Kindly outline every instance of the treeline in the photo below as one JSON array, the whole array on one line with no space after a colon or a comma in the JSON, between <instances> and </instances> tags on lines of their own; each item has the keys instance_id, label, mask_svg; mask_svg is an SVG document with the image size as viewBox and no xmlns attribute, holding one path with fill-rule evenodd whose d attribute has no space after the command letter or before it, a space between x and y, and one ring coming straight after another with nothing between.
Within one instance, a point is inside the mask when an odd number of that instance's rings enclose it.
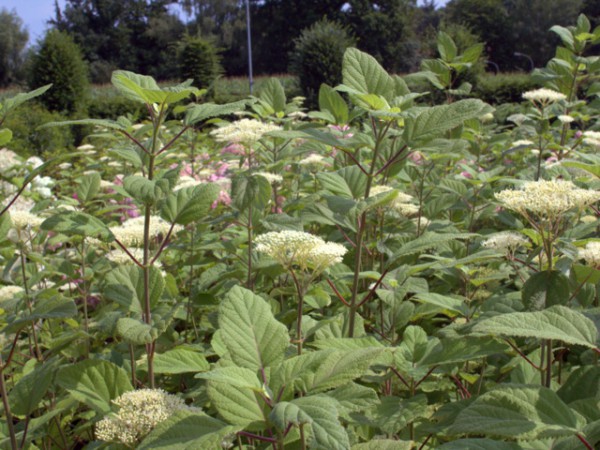
<instances>
[{"instance_id":1,"label":"treeline","mask_svg":"<svg viewBox=\"0 0 600 450\"><path fill-rule=\"evenodd\" d=\"M487 68L502 71L529 70L530 66L542 66L551 58L557 39L549 30L552 25L573 23L579 13L584 13L596 24L600 15L600 3L596 0L451 0L444 8L436 8L434 0L249 0L255 74L288 73L296 44L305 29L323 19L340 24L358 48L375 56L389 72L408 72L418 69L420 61L435 54L435 39L438 31L445 30L463 49L476 42L485 42L484 59L488 61ZM67 0L63 9L55 2L55 15L48 22L49 29L67 33L79 47L87 64L91 81L95 83L107 82L113 70L119 68L150 75L158 79L183 79L187 60L183 56L191 39L199 37L219 54L222 67L210 68L228 75L241 75L247 72L246 0ZM0 15L0 87L28 79L28 59L24 53L28 37L22 22L14 13L3 9ZM31 46L31 53L36 55L43 46L43 40Z\"/></svg>"}]
</instances>

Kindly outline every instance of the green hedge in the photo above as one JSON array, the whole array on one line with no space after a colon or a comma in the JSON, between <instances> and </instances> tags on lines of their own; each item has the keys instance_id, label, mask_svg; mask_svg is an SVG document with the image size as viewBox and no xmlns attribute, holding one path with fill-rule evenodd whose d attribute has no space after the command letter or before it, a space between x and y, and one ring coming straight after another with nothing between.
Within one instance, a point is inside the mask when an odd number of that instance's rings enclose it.
<instances>
[{"instance_id":1,"label":"green hedge","mask_svg":"<svg viewBox=\"0 0 600 450\"><path fill-rule=\"evenodd\" d=\"M474 96L490 104L515 103L522 102L522 93L541 87L532 78L529 74L521 73L505 73L496 75L485 74L479 77L473 91Z\"/></svg>"}]
</instances>

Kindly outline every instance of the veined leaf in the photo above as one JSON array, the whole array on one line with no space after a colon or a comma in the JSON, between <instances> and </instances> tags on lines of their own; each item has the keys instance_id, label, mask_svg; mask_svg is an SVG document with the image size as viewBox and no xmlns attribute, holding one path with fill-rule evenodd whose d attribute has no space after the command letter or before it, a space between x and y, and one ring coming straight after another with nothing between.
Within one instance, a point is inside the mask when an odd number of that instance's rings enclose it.
<instances>
[{"instance_id":1,"label":"veined leaf","mask_svg":"<svg viewBox=\"0 0 600 450\"><path fill-rule=\"evenodd\" d=\"M529 277L523 286L521 293L523 302L528 310L541 310L554 305L564 305L569 301L570 295L569 279L564 274L559 271L554 270L552 271L544 271L538 272Z\"/></svg>"},{"instance_id":2,"label":"veined leaf","mask_svg":"<svg viewBox=\"0 0 600 450\"><path fill-rule=\"evenodd\" d=\"M139 345L149 344L156 340L160 334L159 331L150 325L136 319L124 317L118 320L116 326L116 331L123 339L125 341L130 344Z\"/></svg>"},{"instance_id":3,"label":"veined leaf","mask_svg":"<svg viewBox=\"0 0 600 450\"><path fill-rule=\"evenodd\" d=\"M574 412L550 389L539 386L505 385L492 390L480 396L462 411L458 415L454 423L450 428L449 433L453 435L467 433L501 437L511 439L529 439L567 436L576 433L581 426Z\"/></svg>"},{"instance_id":4,"label":"veined leaf","mask_svg":"<svg viewBox=\"0 0 600 450\"><path fill-rule=\"evenodd\" d=\"M413 447L413 441L405 441L386 439L373 439L368 442L364 443L356 444L351 447L351 450L411 450Z\"/></svg>"},{"instance_id":5,"label":"veined leaf","mask_svg":"<svg viewBox=\"0 0 600 450\"><path fill-rule=\"evenodd\" d=\"M185 83L168 88L162 89L152 77L138 74L131 72L122 70L118 70L113 72L111 79L112 84L126 97L132 100L148 104L156 103L161 104L168 104L175 103L192 95L200 93L200 90Z\"/></svg>"},{"instance_id":6,"label":"veined leaf","mask_svg":"<svg viewBox=\"0 0 600 450\"><path fill-rule=\"evenodd\" d=\"M342 96L330 86L326 84L322 84L319 91L319 107L321 111L326 111L330 113L334 119L336 124L341 125L348 123L349 115L349 111L348 106Z\"/></svg>"},{"instance_id":7,"label":"veined leaf","mask_svg":"<svg viewBox=\"0 0 600 450\"><path fill-rule=\"evenodd\" d=\"M179 347L160 354L155 354L154 361L154 372L160 374L177 374L193 372L199 372L209 370L210 366L203 354L188 347Z\"/></svg>"},{"instance_id":8,"label":"veined leaf","mask_svg":"<svg viewBox=\"0 0 600 450\"><path fill-rule=\"evenodd\" d=\"M204 103L200 105L195 105L188 109L186 112L184 120L184 124L188 126L192 126L211 118L232 114L245 108L248 102L247 100L224 104Z\"/></svg>"},{"instance_id":9,"label":"veined leaf","mask_svg":"<svg viewBox=\"0 0 600 450\"><path fill-rule=\"evenodd\" d=\"M473 233L454 233L442 234L431 232L425 232L423 235L405 244L397 251L393 255L389 264L392 265L400 258L417 253L423 252L454 240L461 239L468 239L478 235Z\"/></svg>"},{"instance_id":10,"label":"veined leaf","mask_svg":"<svg viewBox=\"0 0 600 450\"><path fill-rule=\"evenodd\" d=\"M52 231L69 235L73 235L85 237L95 237L109 242L113 240L114 236L106 225L98 219L86 213L73 211L63 211L48 218L41 224L41 228L45 230Z\"/></svg>"},{"instance_id":11,"label":"veined leaf","mask_svg":"<svg viewBox=\"0 0 600 450\"><path fill-rule=\"evenodd\" d=\"M328 352L327 356L323 359L313 372L306 372L302 378L306 392L312 393L321 392L346 384L357 378L361 377L368 369L373 362L380 356L384 349L370 348L345 351L332 351L322 350L319 352Z\"/></svg>"},{"instance_id":12,"label":"veined leaf","mask_svg":"<svg viewBox=\"0 0 600 450\"><path fill-rule=\"evenodd\" d=\"M491 439L479 438L470 438L468 439L461 439L446 443L437 448L440 450L520 450L523 448L516 443L497 441Z\"/></svg>"},{"instance_id":13,"label":"veined leaf","mask_svg":"<svg viewBox=\"0 0 600 450\"><path fill-rule=\"evenodd\" d=\"M209 211L214 201L217 199L220 189L216 184L208 183L194 187L184 188L170 194L161 206L161 216L166 220L172 223L176 223L184 226L203 219Z\"/></svg>"},{"instance_id":14,"label":"veined leaf","mask_svg":"<svg viewBox=\"0 0 600 450\"><path fill-rule=\"evenodd\" d=\"M292 420L305 420L310 417L311 421L307 423L310 431L307 441L309 448L319 450L347 450L350 446L349 438L345 429L338 420L338 413L335 401L325 396L309 396L292 400L286 407L279 408L277 412L278 416L276 421L283 422L293 423ZM287 413L287 416L282 414Z\"/></svg>"},{"instance_id":15,"label":"veined leaf","mask_svg":"<svg viewBox=\"0 0 600 450\"><path fill-rule=\"evenodd\" d=\"M491 111L491 107L482 101L474 99L462 100L448 105L441 105L428 108L415 117L407 117L405 120L405 127L403 136L404 140L412 145L418 142L424 142L439 137L444 133L460 125L466 120L479 118L487 112Z\"/></svg>"},{"instance_id":16,"label":"veined leaf","mask_svg":"<svg viewBox=\"0 0 600 450\"><path fill-rule=\"evenodd\" d=\"M270 183L266 178L259 176L254 176L248 174L241 174L233 178L232 183L232 202L239 211L245 211L251 204L255 209L260 211L264 209L270 200L272 191Z\"/></svg>"},{"instance_id":17,"label":"veined leaf","mask_svg":"<svg viewBox=\"0 0 600 450\"><path fill-rule=\"evenodd\" d=\"M390 101L394 97L395 85L393 78L382 68L375 58L355 48L348 48L344 53L342 69L343 85L359 93L380 95Z\"/></svg>"},{"instance_id":18,"label":"veined leaf","mask_svg":"<svg viewBox=\"0 0 600 450\"><path fill-rule=\"evenodd\" d=\"M13 109L27 101L44 94L47 90L51 88L52 84L48 84L29 92L17 94L5 100L4 101L1 106L2 114L4 116Z\"/></svg>"},{"instance_id":19,"label":"veined leaf","mask_svg":"<svg viewBox=\"0 0 600 450\"><path fill-rule=\"evenodd\" d=\"M457 55L457 49L456 45L450 36L442 31L440 31L437 36L437 48L440 55L441 59L447 62L451 62Z\"/></svg>"},{"instance_id":20,"label":"veined leaf","mask_svg":"<svg viewBox=\"0 0 600 450\"><path fill-rule=\"evenodd\" d=\"M246 387L241 387L225 382L213 380L209 380L207 384L207 393L212 403L220 416L230 423L244 428L258 430L264 428L265 420L261 405L264 401L257 398L258 394Z\"/></svg>"},{"instance_id":21,"label":"veined leaf","mask_svg":"<svg viewBox=\"0 0 600 450\"><path fill-rule=\"evenodd\" d=\"M199 378L212 381L223 383L243 389L248 389L259 393L264 391L263 385L254 371L243 367L229 366L231 367L222 367L214 369L208 372L196 374L195 378Z\"/></svg>"},{"instance_id":22,"label":"veined leaf","mask_svg":"<svg viewBox=\"0 0 600 450\"><path fill-rule=\"evenodd\" d=\"M73 300L58 296L45 299L35 306L31 314L27 313L13 318L9 318L7 326L1 331L7 334L16 332L30 323L45 319L63 319L72 317L77 315L77 308Z\"/></svg>"},{"instance_id":23,"label":"veined leaf","mask_svg":"<svg viewBox=\"0 0 600 450\"><path fill-rule=\"evenodd\" d=\"M111 401L115 399L124 393L133 390L128 375L125 370L108 361L92 359L69 365L59 370L56 380L57 384L68 391L76 399L103 415L108 414L111 410Z\"/></svg>"},{"instance_id":24,"label":"veined leaf","mask_svg":"<svg viewBox=\"0 0 600 450\"><path fill-rule=\"evenodd\" d=\"M183 410L177 412L164 421L160 422L143 441L137 448L143 450L151 449L156 450L191 450L220 448L228 436L233 437L240 427L230 426L219 420L202 413Z\"/></svg>"},{"instance_id":25,"label":"veined leaf","mask_svg":"<svg viewBox=\"0 0 600 450\"><path fill-rule=\"evenodd\" d=\"M150 180L142 176L136 175L125 176L123 183L123 188L136 200L148 205L154 205L168 193L170 188L168 179L163 178L156 180Z\"/></svg>"},{"instance_id":26,"label":"veined leaf","mask_svg":"<svg viewBox=\"0 0 600 450\"><path fill-rule=\"evenodd\" d=\"M9 143L12 139L13 135L11 130L7 128L3 128L5 129L0 129L0 146L4 146Z\"/></svg>"},{"instance_id":27,"label":"veined leaf","mask_svg":"<svg viewBox=\"0 0 600 450\"><path fill-rule=\"evenodd\" d=\"M272 109L274 113L282 112L285 110L286 102L286 97L284 89L280 81L276 78L270 78L262 84L258 94L258 98Z\"/></svg>"},{"instance_id":28,"label":"veined leaf","mask_svg":"<svg viewBox=\"0 0 600 450\"><path fill-rule=\"evenodd\" d=\"M128 311L141 315L144 296L144 292L143 269L135 265L122 265L107 273L104 290L104 295L111 300L116 302L122 306ZM165 286L165 282L159 269L153 266L150 269L150 302L152 306L156 305L164 292Z\"/></svg>"},{"instance_id":29,"label":"veined leaf","mask_svg":"<svg viewBox=\"0 0 600 450\"><path fill-rule=\"evenodd\" d=\"M43 124L38 128L41 129L59 126L74 126L72 125L91 126L111 129L119 131L127 131L127 129L121 124L115 121L103 119L80 119L78 120L71 120L56 122L50 122Z\"/></svg>"},{"instance_id":30,"label":"veined leaf","mask_svg":"<svg viewBox=\"0 0 600 450\"><path fill-rule=\"evenodd\" d=\"M13 414L27 416L37 409L38 405L45 395L53 381L54 375L58 364L46 362L38 365L35 369L21 378L10 392L8 396L9 403Z\"/></svg>"},{"instance_id":31,"label":"veined leaf","mask_svg":"<svg viewBox=\"0 0 600 450\"><path fill-rule=\"evenodd\" d=\"M83 177L79 180L79 186L76 191L77 192L77 196L80 202L85 203L92 200L94 196L98 193L100 189L101 180L101 176L99 172L94 172L90 174Z\"/></svg>"},{"instance_id":32,"label":"veined leaf","mask_svg":"<svg viewBox=\"0 0 600 450\"><path fill-rule=\"evenodd\" d=\"M286 349L289 344L289 336L286 327L275 319L268 304L262 298L243 288L237 286L230 290L219 308L219 324L221 332L221 337L233 361L239 366L255 370L281 363Z\"/></svg>"},{"instance_id":33,"label":"veined leaf","mask_svg":"<svg viewBox=\"0 0 600 450\"><path fill-rule=\"evenodd\" d=\"M432 408L427 404L427 397L422 393L408 399L403 399L391 396L383 397L381 404L374 409L373 414L378 427L388 434L395 434L401 431L418 418L427 417L432 412Z\"/></svg>"},{"instance_id":34,"label":"veined leaf","mask_svg":"<svg viewBox=\"0 0 600 450\"><path fill-rule=\"evenodd\" d=\"M465 316L468 314L468 309L464 301L457 298L430 292L419 293L414 296L414 300L437 306L443 309Z\"/></svg>"},{"instance_id":35,"label":"veined leaf","mask_svg":"<svg viewBox=\"0 0 600 450\"><path fill-rule=\"evenodd\" d=\"M552 339L575 345L580 345L596 349L598 338L598 331L594 323L584 315L565 306L556 305L542 311L530 312L518 312L499 315L482 321L473 327L473 332L487 334L535 338L540 339Z\"/></svg>"}]
</instances>

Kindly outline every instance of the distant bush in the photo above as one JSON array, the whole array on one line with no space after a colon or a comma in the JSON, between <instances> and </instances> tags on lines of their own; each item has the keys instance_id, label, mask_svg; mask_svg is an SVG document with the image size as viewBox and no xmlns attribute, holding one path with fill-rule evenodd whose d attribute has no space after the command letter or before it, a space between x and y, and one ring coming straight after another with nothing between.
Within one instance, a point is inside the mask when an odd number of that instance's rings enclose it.
<instances>
[{"instance_id":1,"label":"distant bush","mask_svg":"<svg viewBox=\"0 0 600 450\"><path fill-rule=\"evenodd\" d=\"M32 89L52 83L52 88L39 99L47 109L71 115L84 112L88 95L88 89L89 85L87 67L78 46L68 34L55 30L50 30L41 43L39 49L32 57L29 84Z\"/></svg>"},{"instance_id":2,"label":"distant bush","mask_svg":"<svg viewBox=\"0 0 600 450\"><path fill-rule=\"evenodd\" d=\"M529 74L521 73L503 73L505 74L491 75L486 74L477 77L473 93L475 96L488 103L494 104L522 102L522 93L541 87L532 78Z\"/></svg>"},{"instance_id":3,"label":"distant bush","mask_svg":"<svg viewBox=\"0 0 600 450\"><path fill-rule=\"evenodd\" d=\"M113 119L122 116L131 116L133 120L140 119L146 112L143 104L128 99L121 96L114 95L111 88L99 87L95 87L92 92L88 105L88 113L89 117L104 119Z\"/></svg>"},{"instance_id":4,"label":"distant bush","mask_svg":"<svg viewBox=\"0 0 600 450\"><path fill-rule=\"evenodd\" d=\"M218 76L223 73L223 69L221 65L221 59L215 46L208 40L198 37L187 36L181 42L178 54L179 66L179 72L182 79L194 79L193 85L199 88L209 88Z\"/></svg>"},{"instance_id":5,"label":"distant bush","mask_svg":"<svg viewBox=\"0 0 600 450\"><path fill-rule=\"evenodd\" d=\"M15 109L7 118L3 125L8 128L13 132L13 138L8 146L18 154L25 157L34 156L42 156L55 155L63 152L75 144L75 139L70 127L52 127L39 129L40 126L49 122L68 120L67 118L58 112L51 112L38 103L33 102L24 107Z\"/></svg>"},{"instance_id":6,"label":"distant bush","mask_svg":"<svg viewBox=\"0 0 600 450\"><path fill-rule=\"evenodd\" d=\"M342 82L342 66L343 56L346 49L355 45L355 41L344 27L334 22L322 20L303 31L301 35L295 42L295 48L290 57L291 63L290 68L291 72L297 75L299 79L300 87L307 98L309 105L314 105L322 82L334 86Z\"/></svg>"},{"instance_id":7,"label":"distant bush","mask_svg":"<svg viewBox=\"0 0 600 450\"><path fill-rule=\"evenodd\" d=\"M244 99L250 95L249 88L249 81L247 77L223 77L216 80L213 91L213 100L219 104L231 102ZM295 76L285 75L266 77L259 77L254 79L254 93L259 92L262 82L274 77L278 79L283 86L288 99L302 95L298 82L298 80Z\"/></svg>"}]
</instances>

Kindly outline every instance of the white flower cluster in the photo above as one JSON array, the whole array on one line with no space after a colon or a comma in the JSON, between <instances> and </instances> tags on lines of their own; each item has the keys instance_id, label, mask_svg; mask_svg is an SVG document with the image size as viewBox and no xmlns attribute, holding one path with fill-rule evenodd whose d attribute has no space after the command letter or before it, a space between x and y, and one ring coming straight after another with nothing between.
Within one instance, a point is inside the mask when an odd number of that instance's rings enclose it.
<instances>
[{"instance_id":1,"label":"white flower cluster","mask_svg":"<svg viewBox=\"0 0 600 450\"><path fill-rule=\"evenodd\" d=\"M370 195L373 196L380 194L385 193L392 191L396 191L396 196L392 202L390 206L402 216L413 216L419 212L419 207L409 202L413 201L413 197L407 194L403 193L388 186L381 185L379 186L373 186L370 191Z\"/></svg>"},{"instance_id":2,"label":"white flower cluster","mask_svg":"<svg viewBox=\"0 0 600 450\"><path fill-rule=\"evenodd\" d=\"M177 184L174 189L174 191L177 191L185 188L198 186L203 182L198 180L197 180L193 177L185 175L180 177Z\"/></svg>"},{"instance_id":3,"label":"white flower cluster","mask_svg":"<svg viewBox=\"0 0 600 450\"><path fill-rule=\"evenodd\" d=\"M22 162L16 153L10 150L4 148L0 150L0 169L4 174L11 169L20 166Z\"/></svg>"},{"instance_id":4,"label":"white flower cluster","mask_svg":"<svg viewBox=\"0 0 600 450\"><path fill-rule=\"evenodd\" d=\"M343 245L335 243L327 242L317 236L305 232L288 230L276 232L270 232L257 236L255 240L256 246L256 251L267 254L278 262L287 269L297 266L304 270L311 270L316 273L320 273L328 267L341 262L347 250Z\"/></svg>"},{"instance_id":5,"label":"white flower cluster","mask_svg":"<svg viewBox=\"0 0 600 450\"><path fill-rule=\"evenodd\" d=\"M132 264L134 263L130 256L126 252L120 248L115 248L117 249L112 250L106 254L107 259L116 263L119 265L126 264ZM128 248L129 253L136 258L139 263L143 261L143 248Z\"/></svg>"},{"instance_id":6,"label":"white flower cluster","mask_svg":"<svg viewBox=\"0 0 600 450\"><path fill-rule=\"evenodd\" d=\"M596 131L585 131L583 134L583 142L586 144L591 146L600 148L600 132Z\"/></svg>"},{"instance_id":7,"label":"white flower cluster","mask_svg":"<svg viewBox=\"0 0 600 450\"><path fill-rule=\"evenodd\" d=\"M534 144L532 141L523 139L524 140L518 140L513 142L511 146L511 147L528 146L533 146Z\"/></svg>"},{"instance_id":8,"label":"white flower cluster","mask_svg":"<svg viewBox=\"0 0 600 450\"><path fill-rule=\"evenodd\" d=\"M481 245L486 248L496 250L505 253L512 253L519 247L525 246L530 242L524 236L518 233L509 231L505 231L493 235L483 241Z\"/></svg>"},{"instance_id":9,"label":"white flower cluster","mask_svg":"<svg viewBox=\"0 0 600 450\"><path fill-rule=\"evenodd\" d=\"M525 182L521 190L505 190L495 194L496 199L503 203L506 208L520 213L525 215L529 212L541 217L554 218L572 209L580 209L600 200L600 191L589 190L577 188L571 181L561 180L540 180L536 182Z\"/></svg>"},{"instance_id":10,"label":"white flower cluster","mask_svg":"<svg viewBox=\"0 0 600 450\"><path fill-rule=\"evenodd\" d=\"M591 241L586 244L585 248L579 250L578 253L579 258L584 259L587 264L596 268L600 267L600 241Z\"/></svg>"},{"instance_id":11,"label":"white flower cluster","mask_svg":"<svg viewBox=\"0 0 600 450\"><path fill-rule=\"evenodd\" d=\"M273 131L281 130L281 127L273 124L267 123L252 119L241 119L230 124L214 130L210 133L215 139L217 142L228 143L239 143L251 145L262 138L264 134Z\"/></svg>"},{"instance_id":12,"label":"white flower cluster","mask_svg":"<svg viewBox=\"0 0 600 450\"><path fill-rule=\"evenodd\" d=\"M14 285L6 285L8 286L4 286L0 287L0 302L11 300L16 296L25 291L22 287Z\"/></svg>"},{"instance_id":13,"label":"white flower cluster","mask_svg":"<svg viewBox=\"0 0 600 450\"><path fill-rule=\"evenodd\" d=\"M10 216L13 228L17 230L29 230L33 228L38 228L44 220L44 219L26 210L16 210L10 209Z\"/></svg>"},{"instance_id":14,"label":"white flower cluster","mask_svg":"<svg viewBox=\"0 0 600 450\"><path fill-rule=\"evenodd\" d=\"M112 402L120 408L116 414L103 418L96 426L96 439L108 442L116 442L131 446L138 444L156 425L167 419L176 412L182 410L197 410L197 408L187 406L183 400L160 389L143 389L125 393Z\"/></svg>"},{"instance_id":15,"label":"white flower cluster","mask_svg":"<svg viewBox=\"0 0 600 450\"><path fill-rule=\"evenodd\" d=\"M558 115L557 117L560 122L564 124L568 124L573 122L575 120L572 116L568 115Z\"/></svg>"},{"instance_id":16,"label":"white flower cluster","mask_svg":"<svg viewBox=\"0 0 600 450\"><path fill-rule=\"evenodd\" d=\"M258 175L263 177L267 179L267 181L271 184L281 184L283 181L283 177L280 175L268 172L257 172L253 175Z\"/></svg>"},{"instance_id":17,"label":"white flower cluster","mask_svg":"<svg viewBox=\"0 0 600 450\"><path fill-rule=\"evenodd\" d=\"M132 246L134 247L143 245L144 227L144 216L141 216L124 221L122 225L110 229L116 238L118 240L124 245L128 247ZM150 238L156 238L160 236L166 236L171 226L167 221L158 216L150 216ZM179 231L183 228L179 225L174 225L173 234Z\"/></svg>"},{"instance_id":18,"label":"white flower cluster","mask_svg":"<svg viewBox=\"0 0 600 450\"><path fill-rule=\"evenodd\" d=\"M543 105L556 102L561 101L566 99L566 95L551 89L542 88L534 90L525 92L522 96L524 99L539 103Z\"/></svg>"},{"instance_id":19,"label":"white flower cluster","mask_svg":"<svg viewBox=\"0 0 600 450\"><path fill-rule=\"evenodd\" d=\"M327 165L327 163L324 157L320 155L312 153L298 162L298 164L307 168L311 172L317 172L323 167Z\"/></svg>"}]
</instances>

